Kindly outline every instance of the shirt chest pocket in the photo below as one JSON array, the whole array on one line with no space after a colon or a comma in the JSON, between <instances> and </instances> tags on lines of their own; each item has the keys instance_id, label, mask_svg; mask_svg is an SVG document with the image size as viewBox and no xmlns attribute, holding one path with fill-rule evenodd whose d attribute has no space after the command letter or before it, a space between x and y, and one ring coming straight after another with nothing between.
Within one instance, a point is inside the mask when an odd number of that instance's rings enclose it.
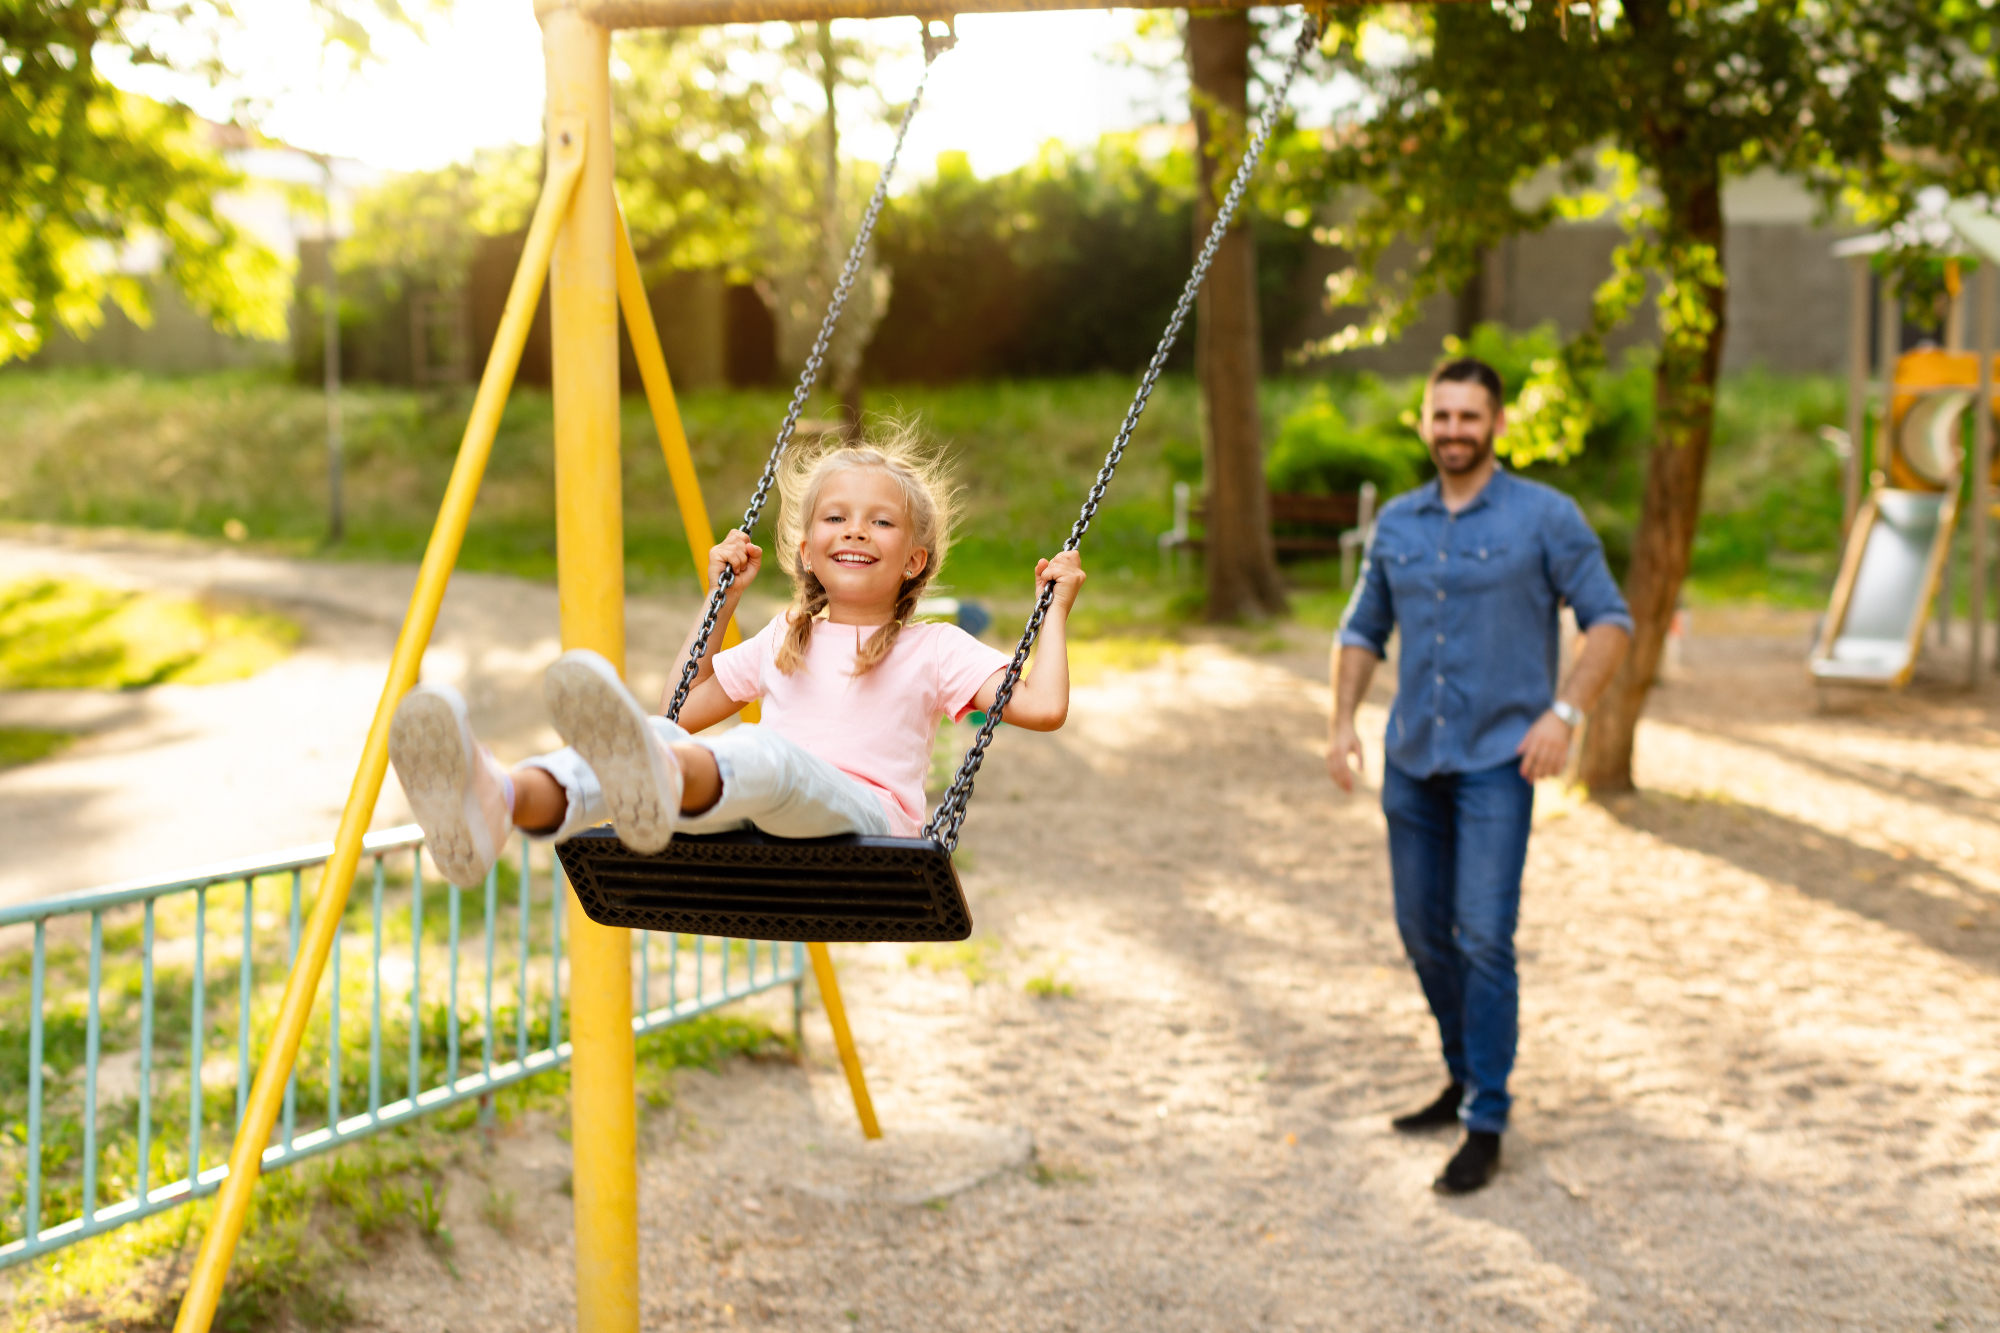
<instances>
[{"instance_id":1,"label":"shirt chest pocket","mask_svg":"<svg viewBox=\"0 0 2000 1333\"><path fill-rule=\"evenodd\" d=\"M1386 546L1378 541L1370 558L1381 565L1392 592L1403 594L1431 586L1432 565L1424 560L1424 552L1412 546ZM1435 561L1434 552L1430 558Z\"/></svg>"},{"instance_id":2,"label":"shirt chest pocket","mask_svg":"<svg viewBox=\"0 0 2000 1333\"><path fill-rule=\"evenodd\" d=\"M1478 591L1506 584L1518 577L1519 558L1511 544L1503 542L1484 542L1468 541L1455 545L1451 553L1451 581L1455 586L1468 591Z\"/></svg>"}]
</instances>

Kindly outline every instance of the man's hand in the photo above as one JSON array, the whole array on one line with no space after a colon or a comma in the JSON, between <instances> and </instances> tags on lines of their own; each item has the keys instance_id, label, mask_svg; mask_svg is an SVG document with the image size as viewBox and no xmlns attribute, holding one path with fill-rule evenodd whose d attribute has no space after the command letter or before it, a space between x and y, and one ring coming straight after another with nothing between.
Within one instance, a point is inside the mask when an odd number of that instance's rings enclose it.
<instances>
[{"instance_id":1,"label":"man's hand","mask_svg":"<svg viewBox=\"0 0 2000 1333\"><path fill-rule=\"evenodd\" d=\"M709 585L712 589L725 567L734 569L733 591L740 591L754 581L761 569L762 551L739 529L732 529L709 553Z\"/></svg>"},{"instance_id":2,"label":"man's hand","mask_svg":"<svg viewBox=\"0 0 2000 1333\"><path fill-rule=\"evenodd\" d=\"M1571 727L1552 711L1546 711L1532 726L1517 747L1517 754L1522 756L1520 771L1523 777L1532 782L1560 774L1567 763L1572 736Z\"/></svg>"},{"instance_id":3,"label":"man's hand","mask_svg":"<svg viewBox=\"0 0 2000 1333\"><path fill-rule=\"evenodd\" d=\"M1327 759L1328 773L1334 783L1344 792L1351 793L1355 790L1356 780L1364 765L1363 746L1353 725L1348 723L1335 726L1331 735Z\"/></svg>"}]
</instances>

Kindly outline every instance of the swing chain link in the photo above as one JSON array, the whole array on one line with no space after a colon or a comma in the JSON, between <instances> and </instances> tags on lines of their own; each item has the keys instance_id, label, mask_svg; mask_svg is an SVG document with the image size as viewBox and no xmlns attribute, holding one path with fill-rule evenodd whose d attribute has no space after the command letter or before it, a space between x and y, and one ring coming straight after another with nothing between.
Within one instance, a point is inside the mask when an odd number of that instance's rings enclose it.
<instances>
[{"instance_id":1,"label":"swing chain link","mask_svg":"<svg viewBox=\"0 0 2000 1333\"><path fill-rule=\"evenodd\" d=\"M1076 551L1093 521L1185 321L1192 310L1200 288L1239 207L1304 59L1317 45L1322 29L1320 17L1308 14L1277 89L1267 103L1168 324L1062 550ZM978 770L1015 689L1053 600L1055 582L1044 584L990 708L951 785L924 830L924 836L940 843L947 853L955 852Z\"/></svg>"},{"instance_id":2,"label":"swing chain link","mask_svg":"<svg viewBox=\"0 0 2000 1333\"><path fill-rule=\"evenodd\" d=\"M819 329L771 451L739 528L747 535L751 534L776 482L780 464L822 368L833 337L869 245L903 146L920 104L937 54L947 47L934 52L925 23L925 69L901 119L891 155L881 171ZM665 717L677 720L713 638L726 596L735 579L734 566L724 565L711 591L699 632L687 658Z\"/></svg>"}]
</instances>

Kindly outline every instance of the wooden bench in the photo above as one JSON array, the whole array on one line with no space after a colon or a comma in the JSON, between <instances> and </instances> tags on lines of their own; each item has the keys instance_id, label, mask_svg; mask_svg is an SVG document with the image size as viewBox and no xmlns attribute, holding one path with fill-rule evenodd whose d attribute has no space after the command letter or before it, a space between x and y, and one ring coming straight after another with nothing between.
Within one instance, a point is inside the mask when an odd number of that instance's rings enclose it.
<instances>
[{"instance_id":1,"label":"wooden bench","mask_svg":"<svg viewBox=\"0 0 2000 1333\"><path fill-rule=\"evenodd\" d=\"M1372 528L1376 509L1376 488L1366 482L1358 492L1333 494L1269 493L1268 504L1274 546L1279 555L1326 555L1338 553L1341 557L1343 584L1352 583L1354 560ZM1193 503L1191 486L1183 481L1174 486L1174 527L1158 537L1163 562L1171 562L1180 550L1202 550L1206 539L1192 534L1190 526L1206 521L1206 506ZM1298 532L1301 528L1321 530L1317 532Z\"/></svg>"}]
</instances>

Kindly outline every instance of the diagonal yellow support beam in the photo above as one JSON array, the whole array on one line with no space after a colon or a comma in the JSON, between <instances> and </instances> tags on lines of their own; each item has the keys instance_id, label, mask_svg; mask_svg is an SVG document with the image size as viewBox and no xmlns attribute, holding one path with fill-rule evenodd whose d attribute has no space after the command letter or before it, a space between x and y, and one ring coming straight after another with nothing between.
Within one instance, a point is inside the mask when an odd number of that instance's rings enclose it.
<instances>
[{"instance_id":1,"label":"diagonal yellow support beam","mask_svg":"<svg viewBox=\"0 0 2000 1333\"><path fill-rule=\"evenodd\" d=\"M714 534L643 281L621 208L618 219L616 269L618 296L697 574L707 588L708 553L715 544ZM742 641L739 628L733 616L724 630L723 647L731 647ZM745 721L757 721L757 705L753 702L744 709Z\"/></svg>"},{"instance_id":2,"label":"diagonal yellow support beam","mask_svg":"<svg viewBox=\"0 0 2000 1333\"><path fill-rule=\"evenodd\" d=\"M214 1316L271 1133L348 896L387 768L388 730L395 706L415 681L456 559L539 298L557 235L583 169L586 131L582 118L555 120L549 136L548 174L429 543L337 833L334 854L326 864L296 962L289 977L271 1040L261 1063L230 1156L229 1169L176 1320L175 1333L207 1333Z\"/></svg>"},{"instance_id":3,"label":"diagonal yellow support beam","mask_svg":"<svg viewBox=\"0 0 2000 1333\"><path fill-rule=\"evenodd\" d=\"M618 224L617 282L621 305L698 573L706 583L707 553L714 544L713 532L634 251L621 211ZM836 972L825 943L810 943L808 949L839 1056L865 1138L876 1139L882 1137L859 1056L848 1022ZM724 647L741 641L738 627L733 617L725 630ZM742 711L746 722L758 720L754 701Z\"/></svg>"}]
</instances>

